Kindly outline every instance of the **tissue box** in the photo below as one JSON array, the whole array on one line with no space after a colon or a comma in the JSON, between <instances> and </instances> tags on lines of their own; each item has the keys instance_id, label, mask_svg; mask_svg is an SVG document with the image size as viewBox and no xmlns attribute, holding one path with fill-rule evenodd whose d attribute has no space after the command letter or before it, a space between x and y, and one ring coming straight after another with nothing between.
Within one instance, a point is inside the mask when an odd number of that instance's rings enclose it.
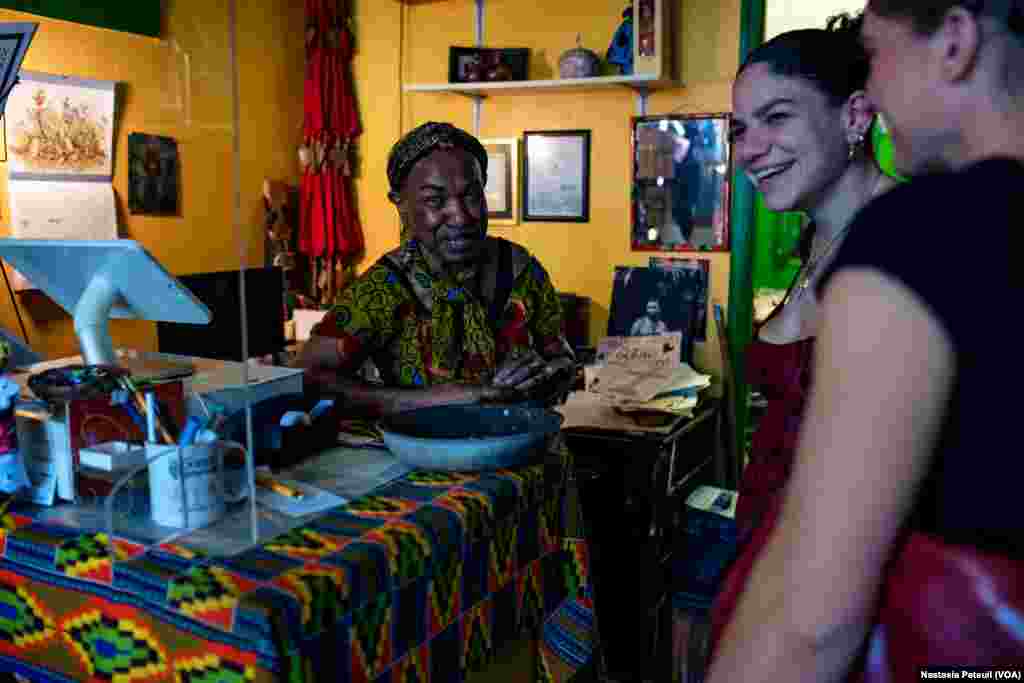
<instances>
[{"instance_id":1,"label":"tissue box","mask_svg":"<svg viewBox=\"0 0 1024 683\"><path fill-rule=\"evenodd\" d=\"M185 390L188 397L188 414L205 414L196 396L201 396L225 407L228 416L244 408L246 393L242 380L243 363L229 361L214 361L196 358L196 373L185 381ZM248 392L252 404L279 396L303 393L303 369L249 363L248 368Z\"/></svg>"},{"instance_id":2,"label":"tissue box","mask_svg":"<svg viewBox=\"0 0 1024 683\"><path fill-rule=\"evenodd\" d=\"M112 441L81 448L79 452L79 461L82 465L97 469L108 471L125 470L140 466L146 463L145 449L140 445L124 441Z\"/></svg>"}]
</instances>

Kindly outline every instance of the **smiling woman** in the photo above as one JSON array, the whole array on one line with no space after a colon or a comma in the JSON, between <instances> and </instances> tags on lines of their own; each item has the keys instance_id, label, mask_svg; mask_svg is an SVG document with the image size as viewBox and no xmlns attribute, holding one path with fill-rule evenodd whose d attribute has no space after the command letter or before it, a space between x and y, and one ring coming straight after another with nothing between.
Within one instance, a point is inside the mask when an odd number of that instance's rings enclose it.
<instances>
[{"instance_id":1,"label":"smiling woman","mask_svg":"<svg viewBox=\"0 0 1024 683\"><path fill-rule=\"evenodd\" d=\"M738 681L899 681L923 678L940 663L955 663L959 670L1019 672L1024 658L1024 541L1019 501L1022 460L1003 444L1015 442L1019 412L1012 401L990 400L1005 387L1024 383L1021 365L1005 361L1017 352L1016 340L976 321L1004 319L1020 297L1015 242L1024 209L1024 70L1024 0L869 0L861 32L870 60L870 76L862 87L891 127L896 167L913 179L863 206L818 281L821 327L815 346L814 379L791 468L781 471L786 493L775 497L730 575L716 611L729 620L707 680L711 683ZM776 182L798 180L803 151L786 134L806 111L797 101L782 108L790 116L773 128L767 102L746 101L741 82L736 90L744 164L779 204L788 200ZM953 279L928 256L928 245L953 243L966 231L984 235L992 257L966 264ZM814 201L803 204L817 216L830 212ZM763 183L776 165L794 164ZM815 195L791 187L793 198ZM743 591L734 613L730 600ZM767 126L759 137L753 126Z\"/></svg>"},{"instance_id":2,"label":"smiling woman","mask_svg":"<svg viewBox=\"0 0 1024 683\"><path fill-rule=\"evenodd\" d=\"M743 473L737 516L743 551L729 571L712 612L713 643L717 643L747 579L753 560L767 541L795 455L799 428L810 386L814 342L820 322L819 306L813 287L830 263L860 208L894 183L878 168L869 139L875 112L863 93L869 68L858 38L859 21L843 16L830 21L827 29L798 30L781 34L756 49L740 69L733 90L734 111L731 123L735 162L761 193L766 206L773 211L802 211L812 220L800 240L801 269L793 279L782 302L755 329L755 339L746 351L748 372L752 383L758 385L769 401L753 439L749 463Z\"/></svg>"}]
</instances>

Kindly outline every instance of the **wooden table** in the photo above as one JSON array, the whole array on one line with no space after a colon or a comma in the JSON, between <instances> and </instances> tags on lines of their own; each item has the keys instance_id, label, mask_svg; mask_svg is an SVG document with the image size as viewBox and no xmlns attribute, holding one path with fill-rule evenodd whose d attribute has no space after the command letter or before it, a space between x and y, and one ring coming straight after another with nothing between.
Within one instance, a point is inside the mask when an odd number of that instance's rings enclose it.
<instances>
[{"instance_id":1,"label":"wooden table","mask_svg":"<svg viewBox=\"0 0 1024 683\"><path fill-rule=\"evenodd\" d=\"M0 671L13 671L36 681L171 681L175 680L392 682L413 680L462 681L467 671L485 669L496 649L527 632L539 641L540 626L565 603L586 591L587 569L562 543L561 463L542 462L514 469L468 474L415 471L237 555L211 558L172 544L146 549L129 538L110 538L98 531L36 521L27 507L7 515L0 533ZM564 665L549 659L538 664L550 670Z\"/></svg>"}]
</instances>

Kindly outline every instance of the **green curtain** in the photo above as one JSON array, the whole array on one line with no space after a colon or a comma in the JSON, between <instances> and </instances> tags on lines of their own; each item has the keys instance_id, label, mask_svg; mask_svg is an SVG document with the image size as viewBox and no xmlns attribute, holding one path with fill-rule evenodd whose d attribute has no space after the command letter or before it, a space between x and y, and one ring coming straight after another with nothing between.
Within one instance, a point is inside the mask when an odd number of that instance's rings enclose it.
<instances>
[{"instance_id":1,"label":"green curtain","mask_svg":"<svg viewBox=\"0 0 1024 683\"><path fill-rule=\"evenodd\" d=\"M120 31L140 34L159 38L161 26L161 0L108 0L104 2L83 2L83 0L0 0L0 7L53 18Z\"/></svg>"}]
</instances>

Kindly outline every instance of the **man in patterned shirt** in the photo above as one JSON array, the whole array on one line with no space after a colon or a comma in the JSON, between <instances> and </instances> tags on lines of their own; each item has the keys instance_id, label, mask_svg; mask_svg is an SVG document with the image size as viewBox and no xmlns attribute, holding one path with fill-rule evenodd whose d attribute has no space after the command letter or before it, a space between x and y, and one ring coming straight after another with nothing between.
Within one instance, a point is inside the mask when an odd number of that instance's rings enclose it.
<instances>
[{"instance_id":1,"label":"man in patterned shirt","mask_svg":"<svg viewBox=\"0 0 1024 683\"><path fill-rule=\"evenodd\" d=\"M488 236L485 192L487 153L476 137L447 123L430 122L410 132L392 148L388 161L389 197L402 219L402 245L382 258L340 294L333 308L313 330L298 361L318 389L344 397L346 410L376 416L432 405L548 398L566 386L572 377L573 355L563 335L560 301L547 272L526 249L509 241ZM373 385L359 378L359 371L368 359L376 366L382 383Z\"/></svg>"}]
</instances>

